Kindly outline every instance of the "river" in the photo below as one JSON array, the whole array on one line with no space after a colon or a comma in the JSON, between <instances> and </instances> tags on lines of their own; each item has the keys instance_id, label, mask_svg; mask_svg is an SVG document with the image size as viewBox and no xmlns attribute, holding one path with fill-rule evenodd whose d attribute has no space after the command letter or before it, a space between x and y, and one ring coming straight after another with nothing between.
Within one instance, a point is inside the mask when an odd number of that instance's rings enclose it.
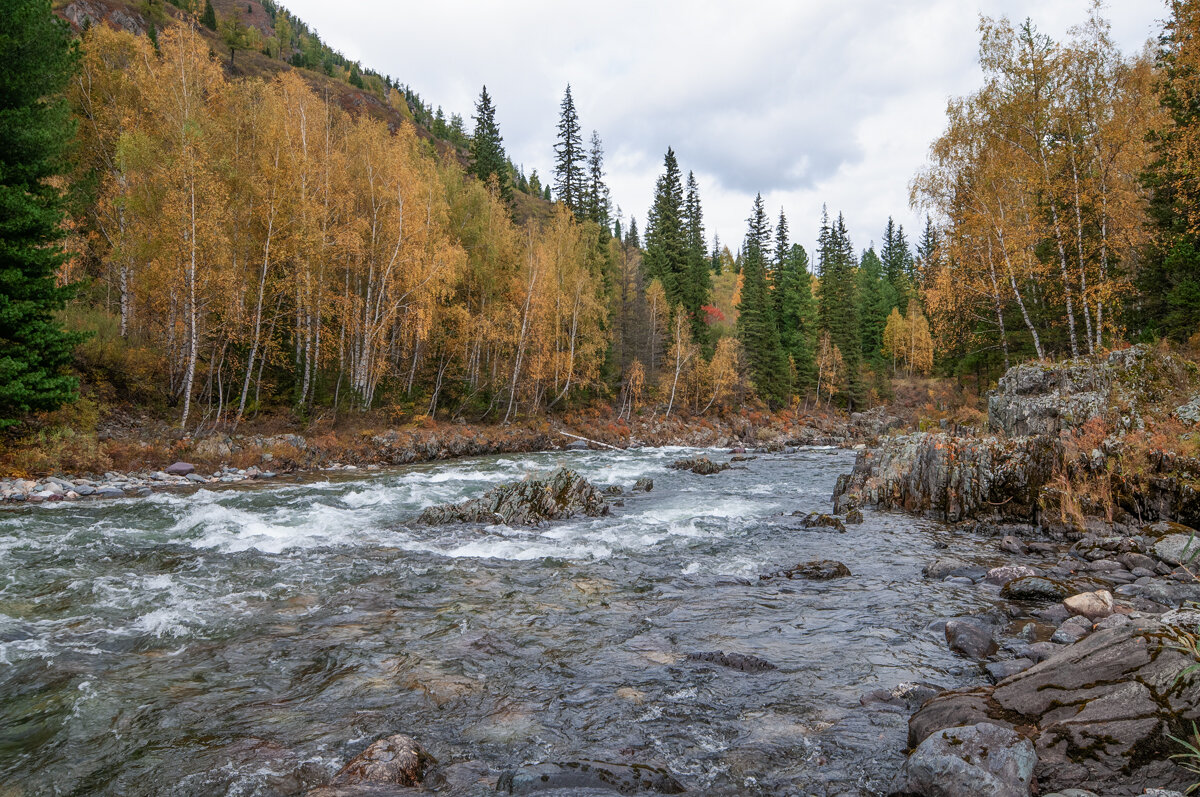
<instances>
[{"instance_id":1,"label":"river","mask_svg":"<svg viewBox=\"0 0 1200 797\"><path fill-rule=\"evenodd\" d=\"M674 458L702 452L724 462L724 452L665 448L502 456L304 479L284 485L173 492L114 502L67 502L0 513L0 795L265 795L327 777L374 739L392 733L412 734L444 765L470 761L491 774L536 762L588 759L667 766L694 794L873 794L883 791L904 757L906 711L859 704L863 693L916 680L951 687L983 682L977 667L951 654L930 621L989 606L979 588L922 580L921 565L947 552L983 564L995 559L994 543L908 516L873 512L846 533L801 529L791 512L828 511L834 481L854 463L850 452L814 448L763 456L711 477L668 469ZM577 519L533 529L408 526L421 507L480 494L491 486L567 464L601 486L652 477L654 491L626 495L609 517ZM814 558L847 563L852 576L824 583L757 577ZM686 658L689 653L719 650L763 657L778 669L752 674ZM451 794L486 794L485 786L459 786Z\"/></svg>"}]
</instances>

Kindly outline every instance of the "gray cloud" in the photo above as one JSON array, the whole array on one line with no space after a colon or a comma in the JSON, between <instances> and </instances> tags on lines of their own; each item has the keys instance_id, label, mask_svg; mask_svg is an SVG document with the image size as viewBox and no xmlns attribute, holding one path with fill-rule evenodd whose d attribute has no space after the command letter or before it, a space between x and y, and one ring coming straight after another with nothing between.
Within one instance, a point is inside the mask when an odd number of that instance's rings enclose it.
<instances>
[{"instance_id":1,"label":"gray cloud","mask_svg":"<svg viewBox=\"0 0 1200 797\"><path fill-rule=\"evenodd\" d=\"M1086 16L1089 0L848 0L844 2L636 2L621 0L604 5L525 0L502 3L461 0L422 4L364 0L333 5L324 0L283 0L334 47L414 87L428 101L469 117L480 86L487 83L510 156L545 176L550 169L559 102L565 84L571 83L584 130L597 129L605 141L613 196L626 213L644 218L667 145L674 146L684 170L694 169L700 182L708 227L732 245L740 240L754 193L762 191L774 213L786 206L795 237L808 246L815 237L822 202L844 211L858 246L879 238L890 214L915 233L921 221L908 207L908 182L923 163L929 142L941 131L946 98L971 91L980 81L975 61L978 15L1030 17L1045 31L1059 38ZM1158 0L1115 0L1108 9L1117 42L1130 52L1155 33L1166 10Z\"/></svg>"}]
</instances>

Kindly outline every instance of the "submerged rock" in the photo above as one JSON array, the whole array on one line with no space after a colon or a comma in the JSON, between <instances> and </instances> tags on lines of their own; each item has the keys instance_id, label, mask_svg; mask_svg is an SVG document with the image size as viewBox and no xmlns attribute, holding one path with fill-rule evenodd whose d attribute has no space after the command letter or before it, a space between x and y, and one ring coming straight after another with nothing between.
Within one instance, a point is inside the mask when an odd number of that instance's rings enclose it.
<instances>
[{"instance_id":1,"label":"submerged rock","mask_svg":"<svg viewBox=\"0 0 1200 797\"><path fill-rule=\"evenodd\" d=\"M629 765L584 760L568 762L534 765L503 773L498 779L496 791L503 794L520 795L557 790L563 793L586 794L588 790L611 790L623 795L643 793L681 794L687 791L670 772L662 768L636 764Z\"/></svg>"},{"instance_id":2,"label":"submerged rock","mask_svg":"<svg viewBox=\"0 0 1200 797\"><path fill-rule=\"evenodd\" d=\"M948 645L952 651L967 658L982 659L996 651L997 645L993 636L993 626L977 618L955 618L947 621L944 632Z\"/></svg>"},{"instance_id":3,"label":"submerged rock","mask_svg":"<svg viewBox=\"0 0 1200 797\"><path fill-rule=\"evenodd\" d=\"M331 780L331 786L350 786L362 784L385 784L403 786L418 786L423 782L428 768L437 762L418 742L406 735L396 734L377 741L345 765Z\"/></svg>"},{"instance_id":4,"label":"submerged rock","mask_svg":"<svg viewBox=\"0 0 1200 797\"><path fill-rule=\"evenodd\" d=\"M760 580L769 580L775 578L786 578L790 579L799 578L810 580L830 580L850 576L851 572L845 564L832 560L815 560L805 563L799 564L794 567L769 574L760 575Z\"/></svg>"},{"instance_id":5,"label":"submerged rock","mask_svg":"<svg viewBox=\"0 0 1200 797\"><path fill-rule=\"evenodd\" d=\"M845 519L845 523L850 524L862 524L864 521L864 517L862 511L857 508L852 508L847 511Z\"/></svg>"},{"instance_id":6,"label":"submerged rock","mask_svg":"<svg viewBox=\"0 0 1200 797\"><path fill-rule=\"evenodd\" d=\"M529 526L552 520L560 520L581 514L593 517L607 515L609 511L602 492L573 470L561 468L544 478L529 478L522 482L501 485L490 490L481 497L456 504L438 505L425 509L416 521L428 525L440 525L450 523L499 523Z\"/></svg>"},{"instance_id":7,"label":"submerged rock","mask_svg":"<svg viewBox=\"0 0 1200 797\"><path fill-rule=\"evenodd\" d=\"M632 490L635 492L649 492L653 490L654 485L652 479L648 477L642 477L637 479Z\"/></svg>"},{"instance_id":8,"label":"submerged rock","mask_svg":"<svg viewBox=\"0 0 1200 797\"><path fill-rule=\"evenodd\" d=\"M707 457L702 456L700 457L676 460L670 467L677 470L688 470L699 475L712 475L731 468L730 464L724 463L715 463Z\"/></svg>"},{"instance_id":9,"label":"submerged rock","mask_svg":"<svg viewBox=\"0 0 1200 797\"><path fill-rule=\"evenodd\" d=\"M691 661L710 663L744 672L756 673L777 669L775 665L764 659L751 655L736 653L727 654L722 651L691 653L686 658Z\"/></svg>"},{"instance_id":10,"label":"submerged rock","mask_svg":"<svg viewBox=\"0 0 1200 797\"><path fill-rule=\"evenodd\" d=\"M926 738L908 758L893 789L893 794L927 797L961 797L965 795L979 795L985 797L1028 797L1037 758L1033 743L1011 729L988 723L978 723L974 725L945 729Z\"/></svg>"},{"instance_id":11,"label":"submerged rock","mask_svg":"<svg viewBox=\"0 0 1200 797\"><path fill-rule=\"evenodd\" d=\"M1053 603L1061 601L1067 597L1070 593L1067 587L1056 581L1038 576L1026 576L1009 581L1001 589L1001 596L1007 599L1024 601Z\"/></svg>"},{"instance_id":12,"label":"submerged rock","mask_svg":"<svg viewBox=\"0 0 1200 797\"><path fill-rule=\"evenodd\" d=\"M842 520L827 514L812 512L803 517L801 524L804 528L830 528L840 532L845 532L846 530Z\"/></svg>"}]
</instances>

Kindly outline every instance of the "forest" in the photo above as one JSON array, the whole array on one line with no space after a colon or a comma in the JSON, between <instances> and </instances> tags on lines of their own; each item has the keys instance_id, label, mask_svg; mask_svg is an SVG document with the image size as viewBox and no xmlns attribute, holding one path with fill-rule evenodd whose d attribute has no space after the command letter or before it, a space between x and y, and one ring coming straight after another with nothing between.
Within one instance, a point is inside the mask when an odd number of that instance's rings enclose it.
<instances>
[{"instance_id":1,"label":"forest","mask_svg":"<svg viewBox=\"0 0 1200 797\"><path fill-rule=\"evenodd\" d=\"M791 241L789 218L756 197L736 251L706 233L699 181L668 148L643 227L617 209L605 183L604 148L596 130L586 140L569 85L562 98L552 174L545 181L510 161L486 86L480 93L469 134L461 118L433 111L411 88L343 59L284 9L264 3L264 30L213 10L144 5L151 22L144 35L96 23L75 33L41 2L19 3L35 16L48 67L36 103L59 153L32 177L6 166L4 182L62 230L32 237L17 280L36 295L25 316L0 323L5 352L0 418L14 426L75 397L79 383L108 385L110 396L156 408L185 431L231 429L265 411L298 416L383 409L398 417L505 421L584 404L609 404L618 412L707 413L744 405L862 408L888 400L895 375L951 376L983 390L1014 362L1088 354L1141 340L1186 339L1200 331L1200 192L1195 164L1200 155L1200 7L1177 0L1158 42L1135 54L1119 52L1098 4L1065 41L1054 41L1028 22L981 18L979 58L985 84L948 104L945 128L911 185L911 200L928 218L915 240L898 224L855 234L883 244L858 250L840 212L800 222L820 226L815 253ZM347 109L316 73L368 93L399 113L398 122ZM248 73L234 65L239 47L272 60L274 73Z\"/></svg>"}]
</instances>

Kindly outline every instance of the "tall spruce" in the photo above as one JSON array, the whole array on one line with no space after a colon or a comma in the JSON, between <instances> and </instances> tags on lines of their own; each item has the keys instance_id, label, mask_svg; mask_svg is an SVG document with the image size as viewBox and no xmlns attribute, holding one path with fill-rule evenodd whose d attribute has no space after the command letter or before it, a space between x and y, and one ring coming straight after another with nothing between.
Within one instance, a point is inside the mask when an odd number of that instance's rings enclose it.
<instances>
[{"instance_id":1,"label":"tall spruce","mask_svg":"<svg viewBox=\"0 0 1200 797\"><path fill-rule=\"evenodd\" d=\"M50 0L0 0L0 56L7 65L0 76L0 427L13 425L29 412L53 409L74 399L78 382L64 373L80 336L64 332L53 317L71 295L71 289L57 285L56 272L66 258L62 249L63 198L53 180L67 169L66 152L74 133L74 123L63 94L75 68L78 56L68 26L52 14Z\"/></svg>"},{"instance_id":2,"label":"tall spruce","mask_svg":"<svg viewBox=\"0 0 1200 797\"><path fill-rule=\"evenodd\" d=\"M778 276L786 259L790 253L789 228L784 210L781 206L778 222L775 229L775 239L773 256L768 271L769 282L773 288L778 284Z\"/></svg>"},{"instance_id":3,"label":"tall spruce","mask_svg":"<svg viewBox=\"0 0 1200 797\"><path fill-rule=\"evenodd\" d=\"M679 167L673 150L668 148L664 161L664 173L657 179L654 199L649 213L645 234L645 252L644 267L648 282L658 279L662 285L670 306L675 307L683 303L683 284L687 261L687 243L683 225L684 199Z\"/></svg>"},{"instance_id":4,"label":"tall spruce","mask_svg":"<svg viewBox=\"0 0 1200 797\"><path fill-rule=\"evenodd\" d=\"M215 11L210 0L205 0L204 8L200 17L200 23L209 30L216 31L218 26Z\"/></svg>"},{"instance_id":5,"label":"tall spruce","mask_svg":"<svg viewBox=\"0 0 1200 797\"><path fill-rule=\"evenodd\" d=\"M610 210L610 199L609 190L604 182L604 155L602 142L597 131L593 130L591 137L587 163L586 189L584 200L584 215L589 219L604 227L608 227Z\"/></svg>"},{"instance_id":6,"label":"tall spruce","mask_svg":"<svg viewBox=\"0 0 1200 797\"><path fill-rule=\"evenodd\" d=\"M896 305L891 295L892 285L884 278L884 266L873 247L864 251L861 257L857 273L858 281L858 298L860 310L860 324L862 339L862 353L865 359L874 366L882 362L882 350L883 334L889 312Z\"/></svg>"},{"instance_id":7,"label":"tall spruce","mask_svg":"<svg viewBox=\"0 0 1200 797\"><path fill-rule=\"evenodd\" d=\"M791 393L791 373L788 359L782 346L767 282L766 270L771 254L771 231L761 194L755 200L742 253L742 271L743 279L737 326L738 336L745 354L752 382L759 397L772 407L780 407L787 403Z\"/></svg>"},{"instance_id":8,"label":"tall spruce","mask_svg":"<svg viewBox=\"0 0 1200 797\"><path fill-rule=\"evenodd\" d=\"M778 322L781 344L786 354L791 360L795 373L795 390L802 394L812 390L816 383L816 359L815 355L817 336L816 306L812 291L812 282L807 252L802 245L792 244L782 262L777 288L779 313Z\"/></svg>"},{"instance_id":9,"label":"tall spruce","mask_svg":"<svg viewBox=\"0 0 1200 797\"><path fill-rule=\"evenodd\" d=\"M555 146L555 181L554 186L556 197L579 216L585 196L585 184L584 167L586 157L581 136L581 130L570 87L568 83L560 107L560 118L557 129L558 133L558 140Z\"/></svg>"},{"instance_id":10,"label":"tall spruce","mask_svg":"<svg viewBox=\"0 0 1200 797\"><path fill-rule=\"evenodd\" d=\"M847 388L845 397L851 409L865 403L865 392L861 377L861 353L862 347L855 259L842 214L832 225L824 208L819 240L819 257L818 266L820 277L818 300L819 328L829 333L831 341L840 350L845 370Z\"/></svg>"},{"instance_id":11,"label":"tall spruce","mask_svg":"<svg viewBox=\"0 0 1200 797\"><path fill-rule=\"evenodd\" d=\"M641 243L636 218L631 216L629 225L625 237L625 245L634 249L641 249Z\"/></svg>"},{"instance_id":12,"label":"tall spruce","mask_svg":"<svg viewBox=\"0 0 1200 797\"><path fill-rule=\"evenodd\" d=\"M494 174L501 197L508 201L512 201L512 185L510 171L503 147L503 142L495 117L495 107L484 85L475 107L475 127L471 142L471 173L485 183L491 180Z\"/></svg>"},{"instance_id":13,"label":"tall spruce","mask_svg":"<svg viewBox=\"0 0 1200 797\"><path fill-rule=\"evenodd\" d=\"M898 307L902 316L906 314L908 302L914 292L911 277L913 270L913 261L902 225L897 225L890 216L885 229L883 245L879 255L882 265L883 277L886 283L884 293L889 312L892 305Z\"/></svg>"},{"instance_id":14,"label":"tall spruce","mask_svg":"<svg viewBox=\"0 0 1200 797\"><path fill-rule=\"evenodd\" d=\"M711 341L705 312L701 309L710 301L712 286L698 185L693 172L688 173L685 204L686 265L682 295L682 300L689 317L693 340L708 352Z\"/></svg>"},{"instance_id":15,"label":"tall spruce","mask_svg":"<svg viewBox=\"0 0 1200 797\"><path fill-rule=\"evenodd\" d=\"M714 235L713 244L710 257L711 263L711 271L713 275L720 276L722 272L721 245L719 235Z\"/></svg>"}]
</instances>

